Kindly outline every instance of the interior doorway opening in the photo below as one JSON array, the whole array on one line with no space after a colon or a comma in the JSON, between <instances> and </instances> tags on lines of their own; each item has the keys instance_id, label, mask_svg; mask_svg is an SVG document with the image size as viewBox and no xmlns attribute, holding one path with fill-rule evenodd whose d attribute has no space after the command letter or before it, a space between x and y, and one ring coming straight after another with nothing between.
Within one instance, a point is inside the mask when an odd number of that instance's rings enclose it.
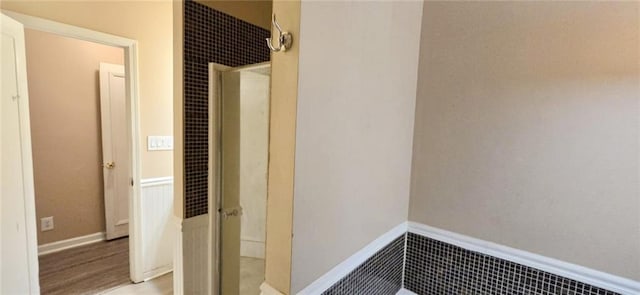
<instances>
[{"instance_id":1,"label":"interior doorway opening","mask_svg":"<svg viewBox=\"0 0 640 295\"><path fill-rule=\"evenodd\" d=\"M210 204L212 236L212 268L214 275L212 294L230 294L253 295L260 293L260 286L265 276L265 252L269 130L270 78L270 62L260 64L231 68L210 63L210 145L211 149L210 166L212 185Z\"/></svg>"},{"instance_id":2,"label":"interior doorway opening","mask_svg":"<svg viewBox=\"0 0 640 295\"><path fill-rule=\"evenodd\" d=\"M86 247L100 246L95 241L114 238L116 255L108 255L123 264L120 273L126 282L140 282L172 272L174 228L172 216L172 179L159 178L140 180L140 143L138 99L137 41L8 11L3 11L3 85L15 84L16 87L3 87L3 101L18 102L19 107L8 106L2 116L3 136L2 162L3 170L22 171L21 182L12 187L20 191L5 191L4 183L10 181L8 173L2 173L2 225L2 260L2 293L37 294L41 291L38 274L47 269L38 262L38 254L57 255L70 249L87 252L97 252ZM92 160L82 160L77 151L72 158L56 163L56 157L40 166L51 168L42 179L80 188L87 183L71 178L52 181L62 164L78 165L76 173L83 174L82 169L86 166L106 173L94 174L93 180L104 185L103 192L112 189L124 202L114 202L112 221L108 222L109 202L102 201L104 211L100 216L105 230L92 234L60 240L48 237L35 238L42 229L56 229L69 230L74 227L88 224L87 218L64 212L55 216L48 214L42 218L36 216L30 123L34 117L30 113L27 70L28 59L25 48L25 29L66 39L70 42L84 42L93 46L115 47L120 53L120 65L113 66L114 62L102 63L104 88L94 87L93 94L104 96L99 111L110 110L111 114L100 114L97 118L101 121L91 135L105 155ZM57 64L53 74L43 74L42 82L53 83L54 90L62 90L62 95L70 97L76 86L83 83L56 83L58 77L68 75L76 66L72 63L83 58L82 54L68 54L61 64ZM145 200L155 196L161 192L166 211L145 212L145 218L163 219L163 223L143 219L142 213ZM40 115L51 116L79 106L67 100L58 110L48 106L42 107ZM87 127L87 122L80 119L80 110L72 114L66 114L56 120L71 120L74 128ZM53 141L41 146L44 153L60 154L72 148L56 146ZM19 161L9 161L4 146L20 148ZM87 212L89 207L79 202L61 201L56 203L66 209L77 207ZM53 131L64 128L57 126L43 133L44 137L61 139L57 144L74 141L63 136L52 136ZM92 85L100 85L100 74L98 69L88 78ZM112 138L104 141L105 125L112 131L118 130L120 134L111 133ZM75 141L74 148L90 140L86 135ZM73 215L72 223L62 222L62 216ZM114 145L115 137L124 139L124 145ZM13 214L4 214L12 207L20 207L24 210L13 210ZM77 253L66 255L76 260L83 259ZM4 137L5 131L16 133L13 137ZM5 74L5 64L15 66ZM50 43L45 42L40 47L51 49ZM14 238L8 238L14 229L18 229ZM84 284L101 285L86 279ZM9 279L13 273L22 280ZM99 279L110 280L102 272ZM44 64L39 61L33 64L41 68ZM16 248L25 255L14 255ZM19 258L9 261L10 255ZM167 140L163 138L160 144L166 144ZM5 76L14 79L5 81ZM59 266L54 272L60 273ZM116 239L128 235L129 238ZM110 232L109 226L115 229Z\"/></svg>"},{"instance_id":3,"label":"interior doorway opening","mask_svg":"<svg viewBox=\"0 0 640 295\"><path fill-rule=\"evenodd\" d=\"M124 49L30 29L25 29L25 40L34 180L39 265L40 289L43 294L68 293L94 293L129 283L129 207L131 172L130 145L127 135Z\"/></svg>"}]
</instances>

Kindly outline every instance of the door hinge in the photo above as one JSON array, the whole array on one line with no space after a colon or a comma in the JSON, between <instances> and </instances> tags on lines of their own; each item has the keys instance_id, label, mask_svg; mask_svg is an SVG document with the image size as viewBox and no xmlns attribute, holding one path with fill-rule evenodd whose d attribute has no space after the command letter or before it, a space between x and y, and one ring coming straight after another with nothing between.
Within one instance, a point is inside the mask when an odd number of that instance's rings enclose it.
<instances>
[{"instance_id":1,"label":"door hinge","mask_svg":"<svg viewBox=\"0 0 640 295\"><path fill-rule=\"evenodd\" d=\"M131 187L132 186L134 186L134 181L132 177L130 180Z\"/></svg>"}]
</instances>

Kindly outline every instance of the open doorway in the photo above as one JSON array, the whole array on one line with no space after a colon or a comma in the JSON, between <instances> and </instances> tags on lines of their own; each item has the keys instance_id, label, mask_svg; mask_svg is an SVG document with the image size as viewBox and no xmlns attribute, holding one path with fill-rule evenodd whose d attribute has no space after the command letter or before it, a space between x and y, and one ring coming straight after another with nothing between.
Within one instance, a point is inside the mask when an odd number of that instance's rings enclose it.
<instances>
[{"instance_id":1,"label":"open doorway","mask_svg":"<svg viewBox=\"0 0 640 295\"><path fill-rule=\"evenodd\" d=\"M45 294L68 293L94 293L129 283L129 207L131 172L130 143L127 136L126 101L124 62L124 49L26 28L25 40L32 146L38 248L41 292Z\"/></svg>"},{"instance_id":2,"label":"open doorway","mask_svg":"<svg viewBox=\"0 0 640 295\"><path fill-rule=\"evenodd\" d=\"M229 294L252 295L260 294L260 286L265 277L265 255L269 129L270 81L270 62L232 68L210 64L210 144L211 148L210 167L213 183L211 194L211 210L218 214L211 214L213 233L213 294Z\"/></svg>"},{"instance_id":3,"label":"open doorway","mask_svg":"<svg viewBox=\"0 0 640 295\"><path fill-rule=\"evenodd\" d=\"M158 293L172 293L171 278L175 229L172 218L173 202L171 177L140 179L140 139L138 121L138 62L136 41L17 13L3 11L3 85L16 84L3 90L3 101L19 103L19 109L9 102L1 118L3 130L2 171L23 171L22 179L13 179L9 173L2 173L2 294L96 294L115 287L162 277L161 290L157 290L158 284L145 289L135 288L124 292L150 291ZM172 136L149 136L147 151L165 151L171 160ZM19 147L21 161L10 161L7 152ZM5 72L4 64L15 66ZM5 191L5 182L14 181ZM14 281L11 276L23 278Z\"/></svg>"}]
</instances>

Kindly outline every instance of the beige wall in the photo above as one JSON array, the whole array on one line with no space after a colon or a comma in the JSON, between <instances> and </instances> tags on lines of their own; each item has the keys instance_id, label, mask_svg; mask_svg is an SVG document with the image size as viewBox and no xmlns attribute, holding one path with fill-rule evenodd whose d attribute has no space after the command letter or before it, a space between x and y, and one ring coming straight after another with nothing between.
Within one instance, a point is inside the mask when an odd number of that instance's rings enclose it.
<instances>
[{"instance_id":1,"label":"beige wall","mask_svg":"<svg viewBox=\"0 0 640 295\"><path fill-rule=\"evenodd\" d=\"M54 216L55 230L43 232L38 230L38 244L43 244L99 232L105 231L102 164L99 82L98 78L100 62L124 64L124 53L123 49L31 30L25 30L25 36L31 120L32 148L33 152L36 212L38 222L42 217Z\"/></svg>"},{"instance_id":2,"label":"beige wall","mask_svg":"<svg viewBox=\"0 0 640 295\"><path fill-rule=\"evenodd\" d=\"M270 30L271 22L272 0L235 0L231 1L215 0L196 0L196 2L203 4L217 10L268 30Z\"/></svg>"},{"instance_id":3,"label":"beige wall","mask_svg":"<svg viewBox=\"0 0 640 295\"><path fill-rule=\"evenodd\" d=\"M270 106L269 161L268 188L266 226L266 240L265 281L272 287L285 294L290 294L291 278L291 266L293 207L293 193L296 111L298 92L298 78L299 42L294 41L291 48L287 52L271 53L271 83ZM274 1L273 6L273 13L279 16L278 20L281 26L292 33L294 40L300 35L300 0L292 1Z\"/></svg>"},{"instance_id":4,"label":"beige wall","mask_svg":"<svg viewBox=\"0 0 640 295\"><path fill-rule=\"evenodd\" d=\"M180 155L173 158L174 194L174 215L181 220L184 216L184 127L183 118L184 108L183 75L184 59L183 55L184 45L184 6L182 1L173 1L172 5L173 25L173 42L172 46L173 50L172 60L173 72L172 80L173 88L173 123L174 145L174 155Z\"/></svg>"},{"instance_id":5,"label":"beige wall","mask_svg":"<svg viewBox=\"0 0 640 295\"><path fill-rule=\"evenodd\" d=\"M172 176L172 151L146 151L146 138L150 135L172 135L172 81L173 77L172 46L172 3L168 1L91 1L1 1L0 7L7 10L52 20L93 30L137 40L139 47L139 76L141 148L142 177L146 178Z\"/></svg>"},{"instance_id":6,"label":"beige wall","mask_svg":"<svg viewBox=\"0 0 640 295\"><path fill-rule=\"evenodd\" d=\"M639 154L640 52L639 6L638 2L616 3L576 2L519 2L483 3L426 2L424 8L417 102L410 220L585 266L636 280L640 279L640 160Z\"/></svg>"},{"instance_id":7,"label":"beige wall","mask_svg":"<svg viewBox=\"0 0 640 295\"><path fill-rule=\"evenodd\" d=\"M422 2L331 2L311 1L302 3L301 13L300 54L295 165L294 226L292 273L292 293L296 293L379 236L407 219L415 100Z\"/></svg>"}]
</instances>

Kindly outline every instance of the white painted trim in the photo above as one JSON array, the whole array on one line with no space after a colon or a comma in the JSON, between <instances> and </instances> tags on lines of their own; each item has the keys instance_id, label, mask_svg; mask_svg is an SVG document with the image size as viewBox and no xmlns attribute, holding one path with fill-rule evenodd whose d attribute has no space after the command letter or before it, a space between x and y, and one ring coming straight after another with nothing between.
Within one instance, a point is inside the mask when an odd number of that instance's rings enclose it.
<instances>
[{"instance_id":1,"label":"white painted trim","mask_svg":"<svg viewBox=\"0 0 640 295\"><path fill-rule=\"evenodd\" d=\"M140 181L141 177L140 158L139 94L138 53L138 44L136 40L126 38L40 18L5 10L1 10L3 13L20 22L27 28L92 42L123 48L125 53L125 66L127 102L127 119L130 130L129 139L131 159L131 175L133 182L130 192L131 196L129 206L130 217L129 230L130 237L129 242L130 256L130 277L133 282L143 282L142 240L141 242L142 231L140 222L142 211L140 200ZM33 247L36 248L35 241ZM35 235L35 228L28 230L34 230Z\"/></svg>"},{"instance_id":2,"label":"white painted trim","mask_svg":"<svg viewBox=\"0 0 640 295\"><path fill-rule=\"evenodd\" d=\"M407 258L406 260L407 252L407 244L408 240L407 237L407 233L405 233L405 237L403 247L403 255L402 274L402 283L401 285L404 290L405 275L406 269L406 264ZM408 228L408 225L407 226Z\"/></svg>"},{"instance_id":3,"label":"white painted trim","mask_svg":"<svg viewBox=\"0 0 640 295\"><path fill-rule=\"evenodd\" d=\"M2 24L4 33L9 33L16 39L15 45L15 59L17 90L18 108L20 132L20 149L22 157L22 161L23 195L20 201L24 202L24 210L26 241L27 267L28 271L29 291L30 294L40 294L39 275L39 267L37 253L37 235L34 179L31 136L30 117L27 67L26 52L24 36L24 23L12 16L2 11Z\"/></svg>"},{"instance_id":4,"label":"white painted trim","mask_svg":"<svg viewBox=\"0 0 640 295\"><path fill-rule=\"evenodd\" d=\"M220 113L221 101L218 96L218 72L230 69L230 67L213 63L209 63L208 67L209 75L208 91L209 95L209 126L208 143L209 147L208 176L208 180L211 185L208 191L209 232L208 235L208 257L207 276L209 288L209 294L214 295L219 295L220 277L220 260L220 235L221 233L218 210L221 206L221 177L219 177L221 169L220 161L221 157L220 141L221 127L221 118Z\"/></svg>"},{"instance_id":5,"label":"white painted trim","mask_svg":"<svg viewBox=\"0 0 640 295\"><path fill-rule=\"evenodd\" d=\"M117 47L127 46L132 44L136 41L130 39L105 33L65 24L37 17L14 12L9 10L2 10L3 13L20 22L24 25L25 28L32 29L44 32L67 36L73 38Z\"/></svg>"},{"instance_id":6,"label":"white painted trim","mask_svg":"<svg viewBox=\"0 0 640 295\"><path fill-rule=\"evenodd\" d=\"M183 262L183 246L182 223L182 219L174 215L173 219L176 231L175 239L176 237L174 252L173 275L173 295L183 295L184 291Z\"/></svg>"},{"instance_id":7,"label":"white painted trim","mask_svg":"<svg viewBox=\"0 0 640 295\"><path fill-rule=\"evenodd\" d=\"M154 279L169 273L173 271L173 267L171 266L164 266L144 273L145 278L144 281L146 282Z\"/></svg>"},{"instance_id":8,"label":"white painted trim","mask_svg":"<svg viewBox=\"0 0 640 295\"><path fill-rule=\"evenodd\" d=\"M283 295L285 294L281 292L276 289L270 285L265 281L260 286L260 291L261 291L260 295Z\"/></svg>"},{"instance_id":9,"label":"white painted trim","mask_svg":"<svg viewBox=\"0 0 640 295\"><path fill-rule=\"evenodd\" d=\"M38 246L38 256L44 255L57 252L68 249L99 242L104 241L106 238L105 232L98 232L91 234L87 235L68 239L45 244Z\"/></svg>"},{"instance_id":10,"label":"white painted trim","mask_svg":"<svg viewBox=\"0 0 640 295\"><path fill-rule=\"evenodd\" d=\"M414 222L409 222L408 227L409 232L427 237L463 248L472 251L496 257L538 269L564 277L619 293L624 294L640 294L640 282L606 273L570 263L498 244L452 232Z\"/></svg>"},{"instance_id":11,"label":"white painted trim","mask_svg":"<svg viewBox=\"0 0 640 295\"><path fill-rule=\"evenodd\" d=\"M356 268L377 252L400 236L406 233L408 227L407 222L403 222L387 232L380 236L360 250L339 264L302 290L298 294L320 294L329 288Z\"/></svg>"},{"instance_id":12,"label":"white painted trim","mask_svg":"<svg viewBox=\"0 0 640 295\"><path fill-rule=\"evenodd\" d=\"M173 178L174 177L170 176L169 177L165 177L151 178L141 179L140 183L140 187L142 188L156 186L171 184L173 184Z\"/></svg>"},{"instance_id":13,"label":"white painted trim","mask_svg":"<svg viewBox=\"0 0 640 295\"><path fill-rule=\"evenodd\" d=\"M417 295L417 294L409 290L403 288L399 290L396 294L397 295Z\"/></svg>"}]
</instances>

